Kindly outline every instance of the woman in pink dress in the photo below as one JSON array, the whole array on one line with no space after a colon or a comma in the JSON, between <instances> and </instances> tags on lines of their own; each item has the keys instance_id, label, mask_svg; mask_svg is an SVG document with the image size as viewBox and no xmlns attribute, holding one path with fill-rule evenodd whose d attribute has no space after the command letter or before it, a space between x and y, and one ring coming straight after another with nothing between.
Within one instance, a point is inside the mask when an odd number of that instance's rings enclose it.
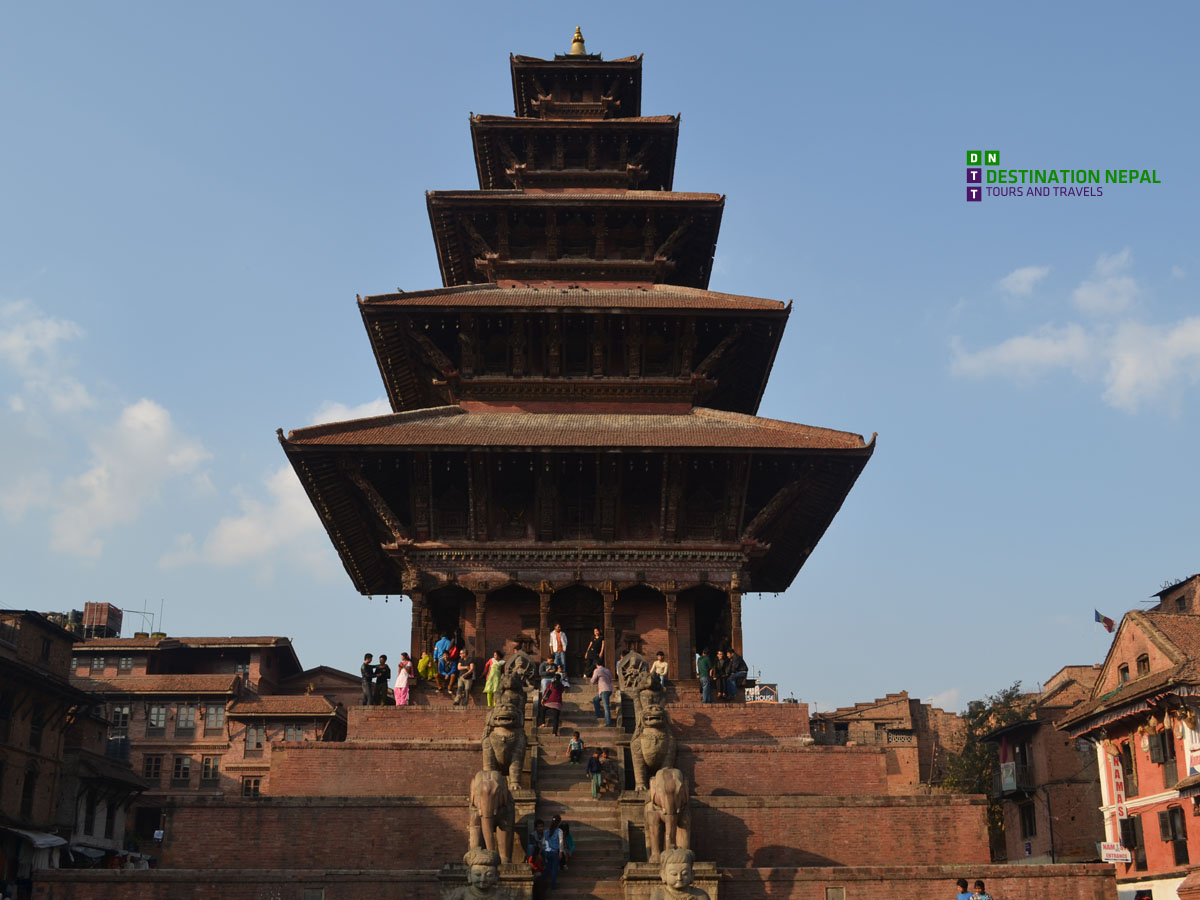
<instances>
[{"instance_id":1,"label":"woman in pink dress","mask_svg":"<svg viewBox=\"0 0 1200 900\"><path fill-rule=\"evenodd\" d=\"M409 653L402 653L397 669L394 693L397 706L407 706L409 699L409 683L413 676L413 666Z\"/></svg>"}]
</instances>

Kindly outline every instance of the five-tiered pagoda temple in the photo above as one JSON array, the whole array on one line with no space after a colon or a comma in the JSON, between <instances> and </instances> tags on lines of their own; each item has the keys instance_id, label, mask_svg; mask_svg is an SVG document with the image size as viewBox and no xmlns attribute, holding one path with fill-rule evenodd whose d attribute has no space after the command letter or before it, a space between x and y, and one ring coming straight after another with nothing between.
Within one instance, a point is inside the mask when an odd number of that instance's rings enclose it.
<instances>
[{"instance_id":1,"label":"five-tiered pagoda temple","mask_svg":"<svg viewBox=\"0 0 1200 900\"><path fill-rule=\"evenodd\" d=\"M428 192L427 204L444 287L360 298L359 305L393 411L388 415L297 429L279 438L359 592L411 597L413 652L430 647L438 634L461 629L479 657L499 648L548 649L548 631L561 622L576 671L593 628L602 628L610 667L620 647L667 654L673 678L690 669L691 655L707 646L742 648L742 595L787 588L824 533L874 449L861 435L756 417L791 305L708 290L724 196L672 190L679 117L641 115L641 56L609 60L588 53L577 29L570 53L549 59L511 57L515 116L471 116L479 190Z\"/></svg>"}]
</instances>

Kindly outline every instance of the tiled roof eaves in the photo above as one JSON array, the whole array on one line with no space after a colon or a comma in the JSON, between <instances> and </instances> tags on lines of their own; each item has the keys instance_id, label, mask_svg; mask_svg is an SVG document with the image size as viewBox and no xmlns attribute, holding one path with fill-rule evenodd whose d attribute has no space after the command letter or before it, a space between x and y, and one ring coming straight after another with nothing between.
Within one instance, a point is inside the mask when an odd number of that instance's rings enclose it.
<instances>
[{"instance_id":1,"label":"tiled roof eaves","mask_svg":"<svg viewBox=\"0 0 1200 900\"><path fill-rule=\"evenodd\" d=\"M72 676L71 681L72 685L89 693L134 694L233 694L240 679L238 675L186 675L139 675L117 676L105 679L93 679L88 677Z\"/></svg>"},{"instance_id":2,"label":"tiled roof eaves","mask_svg":"<svg viewBox=\"0 0 1200 900\"><path fill-rule=\"evenodd\" d=\"M530 205L578 206L584 203L600 205L620 205L629 204L663 206L690 204L701 206L722 207L725 199L724 195L707 192L686 192L643 190L595 191L584 188L536 191L512 190L484 190L426 191L427 202L431 209L445 205L461 205L473 208L494 203Z\"/></svg>"},{"instance_id":3,"label":"tiled roof eaves","mask_svg":"<svg viewBox=\"0 0 1200 900\"><path fill-rule=\"evenodd\" d=\"M1079 704L1056 723L1060 729L1077 730L1093 717L1120 707L1143 701L1175 686L1200 684L1200 674L1192 663L1185 663L1175 667L1146 675L1121 684L1117 688L1089 701Z\"/></svg>"},{"instance_id":4,"label":"tiled roof eaves","mask_svg":"<svg viewBox=\"0 0 1200 900\"><path fill-rule=\"evenodd\" d=\"M706 291L701 289L663 285L644 290L633 288L563 288L549 287L501 288L495 285L466 285L426 291L370 296L358 301L365 316L390 308L433 308L437 309L471 307L555 309L562 307L602 308L617 311L639 309L726 310L742 313L773 313L786 317L788 307L781 301Z\"/></svg>"},{"instance_id":5,"label":"tiled roof eaves","mask_svg":"<svg viewBox=\"0 0 1200 900\"><path fill-rule=\"evenodd\" d=\"M488 126L495 125L506 127L514 126L549 129L566 127L584 130L621 130L621 126L628 126L672 124L677 121L677 115L665 115L620 117L608 119L548 119L488 114L472 115L471 123Z\"/></svg>"}]
</instances>

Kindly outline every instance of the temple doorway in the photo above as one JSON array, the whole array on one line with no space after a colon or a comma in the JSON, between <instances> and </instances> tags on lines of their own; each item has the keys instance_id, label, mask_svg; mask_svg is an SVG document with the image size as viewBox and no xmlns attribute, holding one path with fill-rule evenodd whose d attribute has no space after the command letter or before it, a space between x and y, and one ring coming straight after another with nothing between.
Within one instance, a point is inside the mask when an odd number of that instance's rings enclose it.
<instances>
[{"instance_id":1,"label":"temple doorway","mask_svg":"<svg viewBox=\"0 0 1200 900\"><path fill-rule=\"evenodd\" d=\"M730 637L728 618L728 597L724 592L707 585L701 585L680 593L680 599L690 599L693 611L693 635L694 639L691 658L687 662L688 670L694 670L695 656L706 648L714 652L728 644ZM681 668L685 665L681 659Z\"/></svg>"},{"instance_id":2,"label":"temple doorway","mask_svg":"<svg viewBox=\"0 0 1200 900\"><path fill-rule=\"evenodd\" d=\"M567 637L567 670L569 678L582 679L586 672L585 651L593 635L593 629L600 628L603 635L603 599L600 592L580 584L574 584L554 593L551 600L550 629L560 623Z\"/></svg>"}]
</instances>

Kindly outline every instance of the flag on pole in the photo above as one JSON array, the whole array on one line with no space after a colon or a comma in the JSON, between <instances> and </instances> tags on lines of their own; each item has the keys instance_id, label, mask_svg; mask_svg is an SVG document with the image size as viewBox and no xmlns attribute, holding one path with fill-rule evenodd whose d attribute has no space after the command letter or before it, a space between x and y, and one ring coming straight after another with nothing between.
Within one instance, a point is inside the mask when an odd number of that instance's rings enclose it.
<instances>
[{"instance_id":1,"label":"flag on pole","mask_svg":"<svg viewBox=\"0 0 1200 900\"><path fill-rule=\"evenodd\" d=\"M1095 621L1103 625L1107 632L1113 632L1115 625L1114 620L1101 614L1097 609L1095 612Z\"/></svg>"}]
</instances>

